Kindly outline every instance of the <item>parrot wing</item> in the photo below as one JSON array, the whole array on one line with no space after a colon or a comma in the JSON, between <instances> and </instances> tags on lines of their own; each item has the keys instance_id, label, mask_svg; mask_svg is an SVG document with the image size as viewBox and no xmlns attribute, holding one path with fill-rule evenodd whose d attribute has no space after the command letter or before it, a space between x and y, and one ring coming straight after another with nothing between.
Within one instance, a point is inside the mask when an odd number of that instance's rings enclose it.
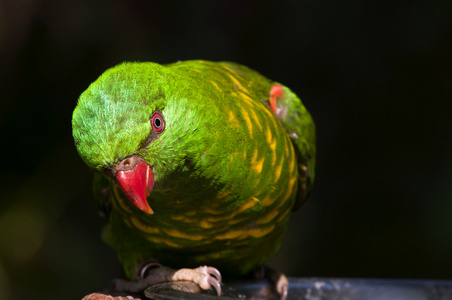
<instances>
[{"instance_id":1,"label":"parrot wing","mask_svg":"<svg viewBox=\"0 0 452 300\"><path fill-rule=\"evenodd\" d=\"M269 80L263 82L262 75L251 69L242 65L230 62L220 63L227 66L248 79L250 83L250 87L256 91L264 90L268 98L262 100L267 103L269 108L273 111L285 129L292 143L297 157L298 171L298 190L293 210L297 210L305 202L308 197L313 185L315 174L316 150L316 140L315 125L311 116L303 104L300 98L287 87L281 84Z\"/></svg>"},{"instance_id":2,"label":"parrot wing","mask_svg":"<svg viewBox=\"0 0 452 300\"><path fill-rule=\"evenodd\" d=\"M275 99L276 115L284 127L291 140L294 147L297 158L298 170L298 189L296 201L294 205L294 210L298 209L306 200L311 190L315 175L316 147L316 141L315 126L311 116L304 106L299 98L287 87L280 85L273 85L270 94L270 102ZM275 95L271 92L278 92L280 89L274 87L282 87L282 92Z\"/></svg>"}]
</instances>

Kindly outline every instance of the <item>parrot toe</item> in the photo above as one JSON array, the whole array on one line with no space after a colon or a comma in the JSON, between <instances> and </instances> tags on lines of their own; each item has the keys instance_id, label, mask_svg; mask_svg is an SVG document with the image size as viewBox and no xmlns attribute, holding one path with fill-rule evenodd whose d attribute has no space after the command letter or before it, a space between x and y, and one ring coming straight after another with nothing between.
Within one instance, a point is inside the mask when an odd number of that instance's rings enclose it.
<instances>
[{"instance_id":1,"label":"parrot toe","mask_svg":"<svg viewBox=\"0 0 452 300\"><path fill-rule=\"evenodd\" d=\"M145 265L140 272L140 277L138 281L130 281L122 279L118 279L114 280L108 290L109 292L116 293L142 293L147 288L159 284L168 282L187 281L193 282L203 290L208 290L212 286L218 295L221 295L221 285L222 278L220 272L215 268L207 266L203 266L193 269L189 269L185 268L177 270L155 263L150 263ZM124 299L97 298L87 298L83 300L110 299L108 300L122 300Z\"/></svg>"},{"instance_id":2,"label":"parrot toe","mask_svg":"<svg viewBox=\"0 0 452 300\"><path fill-rule=\"evenodd\" d=\"M281 274L277 282L276 283L276 289L277 293L281 296L280 300L285 300L287 297L288 292L289 284L287 277L283 274Z\"/></svg>"},{"instance_id":3,"label":"parrot toe","mask_svg":"<svg viewBox=\"0 0 452 300\"><path fill-rule=\"evenodd\" d=\"M186 269L186 268L178 270L174 273L171 279L173 281L182 281L180 280L190 281L194 282L199 285L199 287L205 290L209 290L211 286L214 287L218 295L221 296L221 286L220 284L222 279L219 271L215 268L207 266L202 266L195 269Z\"/></svg>"},{"instance_id":4,"label":"parrot toe","mask_svg":"<svg viewBox=\"0 0 452 300\"><path fill-rule=\"evenodd\" d=\"M254 278L258 279L265 278L269 280L271 284L272 289L280 295L280 300L285 300L287 297L289 286L289 282L287 278L284 274L277 270L268 266L264 265L256 269L254 273Z\"/></svg>"}]
</instances>

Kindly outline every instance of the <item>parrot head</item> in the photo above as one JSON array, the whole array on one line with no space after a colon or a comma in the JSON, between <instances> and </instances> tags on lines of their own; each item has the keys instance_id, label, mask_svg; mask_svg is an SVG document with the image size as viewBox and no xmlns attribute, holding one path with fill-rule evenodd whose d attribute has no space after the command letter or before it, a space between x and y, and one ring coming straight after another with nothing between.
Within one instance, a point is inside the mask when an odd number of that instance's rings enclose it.
<instances>
[{"instance_id":1,"label":"parrot head","mask_svg":"<svg viewBox=\"0 0 452 300\"><path fill-rule=\"evenodd\" d=\"M181 137L191 134L187 130L196 128L196 123L188 127L178 125L176 120L181 119L178 113L182 113L183 101L178 102L179 109L171 108L170 104L173 98L173 93L169 93L167 81L172 75L161 65L149 63L124 63L105 72L82 93L73 114L72 124L74 140L79 154L86 164L102 173L119 187L127 198L139 209L148 214L154 213L147 201L157 179L172 171L183 158L183 154L177 155L178 151L184 144L184 139L167 138L171 131ZM183 120L187 124L191 123L188 112ZM176 121L171 124L178 129L172 129L168 125L172 120ZM172 95L167 97L167 92Z\"/></svg>"}]
</instances>

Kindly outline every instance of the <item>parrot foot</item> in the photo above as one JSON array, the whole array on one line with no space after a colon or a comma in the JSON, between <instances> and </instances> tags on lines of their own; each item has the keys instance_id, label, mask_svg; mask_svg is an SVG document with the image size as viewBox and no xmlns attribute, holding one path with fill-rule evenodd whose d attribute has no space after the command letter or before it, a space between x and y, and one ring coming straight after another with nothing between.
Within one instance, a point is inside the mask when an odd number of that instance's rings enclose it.
<instances>
[{"instance_id":1,"label":"parrot foot","mask_svg":"<svg viewBox=\"0 0 452 300\"><path fill-rule=\"evenodd\" d=\"M285 300L287 297L289 286L289 282L286 276L282 273L277 270L267 266L262 266L261 268L257 269L253 276L256 278L266 278L270 281L272 286L280 296L280 300Z\"/></svg>"},{"instance_id":2,"label":"parrot foot","mask_svg":"<svg viewBox=\"0 0 452 300\"><path fill-rule=\"evenodd\" d=\"M188 269L184 268L176 271L171 278L172 281L190 281L194 282L199 285L200 288L206 290L210 289L211 286L215 288L218 296L221 296L221 286L220 284L222 279L219 271L215 268L207 266L201 266L195 269Z\"/></svg>"},{"instance_id":3,"label":"parrot foot","mask_svg":"<svg viewBox=\"0 0 452 300\"><path fill-rule=\"evenodd\" d=\"M167 282L188 281L196 283L199 288L206 290L210 289L211 285L215 289L218 295L221 295L221 285L220 285L222 278L220 272L215 268L207 266L203 266L193 269L185 269L175 270L157 263L149 263L142 267L139 276L141 280L134 282L122 279L117 279L113 281L112 285L108 290L111 291L122 293L136 294L141 293L147 288L154 285Z\"/></svg>"}]
</instances>

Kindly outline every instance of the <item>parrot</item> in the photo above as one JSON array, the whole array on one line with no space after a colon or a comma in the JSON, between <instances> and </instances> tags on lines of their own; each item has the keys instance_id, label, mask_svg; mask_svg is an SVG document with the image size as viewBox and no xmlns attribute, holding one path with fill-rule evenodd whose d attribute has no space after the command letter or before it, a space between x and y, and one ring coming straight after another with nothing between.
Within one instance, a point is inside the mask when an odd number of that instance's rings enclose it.
<instances>
[{"instance_id":1,"label":"parrot","mask_svg":"<svg viewBox=\"0 0 452 300\"><path fill-rule=\"evenodd\" d=\"M231 62L216 62L201 60L188 60L163 65L152 62L124 62L107 70L80 95L72 116L72 134L79 156L94 173L93 189L97 203L106 220L102 235L104 240L114 249L129 283L124 289L133 290L132 284L143 282L149 270L167 267L172 271L164 278L168 281L191 280L205 290L212 286L221 294L221 274L232 277L242 276L256 271L279 249L288 224L290 214L305 202L312 188L315 176L316 148L315 123L299 97L287 87L243 65Z\"/></svg>"}]
</instances>

